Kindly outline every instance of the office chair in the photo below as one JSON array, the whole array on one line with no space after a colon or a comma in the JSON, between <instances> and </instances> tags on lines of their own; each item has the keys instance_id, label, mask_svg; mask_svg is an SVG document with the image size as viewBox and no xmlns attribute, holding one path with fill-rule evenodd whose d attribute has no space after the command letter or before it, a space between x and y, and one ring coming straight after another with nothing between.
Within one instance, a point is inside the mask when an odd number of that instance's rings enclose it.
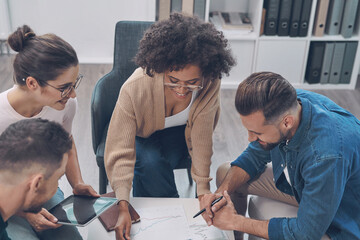
<instances>
[{"instance_id":1,"label":"office chair","mask_svg":"<svg viewBox=\"0 0 360 240\"><path fill-rule=\"evenodd\" d=\"M111 71L100 79L96 84L93 91L91 101L91 114L92 136L92 143L94 152L96 155L96 159L99 170L99 193L101 194L106 193L106 189L108 182L104 164L104 154L106 138L110 120L117 100L120 89L124 83L137 67L133 61L133 59L137 52L139 43L145 31L154 22L130 21L121 21L116 24L115 31L114 58L113 67ZM190 162L190 164L180 163L182 164L175 169L186 168L190 185L192 185L193 181L191 175L191 161L184 161L186 162Z\"/></svg>"}]
</instances>

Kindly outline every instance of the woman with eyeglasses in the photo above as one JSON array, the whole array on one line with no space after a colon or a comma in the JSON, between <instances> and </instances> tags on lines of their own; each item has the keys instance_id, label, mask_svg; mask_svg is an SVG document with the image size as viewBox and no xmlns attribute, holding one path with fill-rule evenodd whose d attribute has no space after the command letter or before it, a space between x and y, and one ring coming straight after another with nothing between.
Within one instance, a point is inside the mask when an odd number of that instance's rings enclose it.
<instances>
[{"instance_id":1,"label":"woman with eyeglasses","mask_svg":"<svg viewBox=\"0 0 360 240\"><path fill-rule=\"evenodd\" d=\"M170 18L153 24L145 33L140 43L138 52L135 58L135 63L139 66L124 84L121 89L110 123L106 142L105 157L105 166L110 183L120 201L119 206L120 214L116 229L117 239L129 239L131 221L128 209L129 194L133 184L133 197L179 197L175 183L173 170L179 165L186 165L184 161L190 161L186 156L191 155L191 172L197 188L197 195L201 198L203 194L210 193L210 170L212 151L212 137L219 115L219 102L220 80L223 74L228 74L235 62L228 47L227 41L221 32L217 31L212 24L203 22L200 18L173 13Z\"/></svg>"},{"instance_id":2,"label":"woman with eyeglasses","mask_svg":"<svg viewBox=\"0 0 360 240\"><path fill-rule=\"evenodd\" d=\"M34 118L42 118L58 122L71 134L73 120L77 106L75 89L79 86L82 76L79 72L79 65L76 53L70 44L54 34L47 34L38 36L25 24L9 36L8 43L13 50L17 52L13 63L15 84L12 88L0 93L0 133L4 131L8 125L23 119ZM65 198L62 192L59 188L54 197L45 204L39 213L21 213L9 219L7 230L10 239L82 239L76 227L57 224L54 216L47 211ZM73 189L74 194L82 195L99 196L91 186L84 183L80 170L74 140L73 145L69 153L66 169L66 176Z\"/></svg>"}]
</instances>

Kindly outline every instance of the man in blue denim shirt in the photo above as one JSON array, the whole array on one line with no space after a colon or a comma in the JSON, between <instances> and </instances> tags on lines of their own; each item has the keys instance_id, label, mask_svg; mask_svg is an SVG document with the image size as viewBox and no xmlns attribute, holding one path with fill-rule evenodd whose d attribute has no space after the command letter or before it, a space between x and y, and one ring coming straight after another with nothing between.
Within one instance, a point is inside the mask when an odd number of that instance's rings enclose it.
<instances>
[{"instance_id":1,"label":"man in blue denim shirt","mask_svg":"<svg viewBox=\"0 0 360 240\"><path fill-rule=\"evenodd\" d=\"M243 124L248 131L250 144L246 150L233 162L225 177L218 177L221 184L215 193L204 196L202 206L206 207L206 212L202 215L207 222L220 228L244 232L269 239L320 239L325 233L332 239L360 239L360 121L350 113L322 95L303 90L295 90L288 81L277 74L268 72L253 73L239 85L236 96L235 104ZM250 219L242 216L246 210L246 197L248 193L260 195L276 199L299 206L297 218L275 218L265 221ZM224 199L210 209L210 202L220 195L225 195ZM237 194L242 196L245 201L236 202ZM271 162L272 169L265 166ZM232 201L227 193L231 193ZM240 214L235 213L236 208Z\"/></svg>"}]
</instances>

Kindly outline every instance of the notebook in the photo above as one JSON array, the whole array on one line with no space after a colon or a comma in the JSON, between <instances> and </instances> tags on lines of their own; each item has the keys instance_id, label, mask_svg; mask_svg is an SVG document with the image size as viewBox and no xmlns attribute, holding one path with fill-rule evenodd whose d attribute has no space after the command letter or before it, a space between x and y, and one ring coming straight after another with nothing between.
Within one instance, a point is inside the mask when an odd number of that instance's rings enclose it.
<instances>
[{"instance_id":1,"label":"notebook","mask_svg":"<svg viewBox=\"0 0 360 240\"><path fill-rule=\"evenodd\" d=\"M113 206L109 208L109 209L99 216L99 219L102 224L107 231L109 232L113 230L114 230L116 224L118 219L119 215L118 205L113 205ZM140 216L132 206L129 202L128 208L129 206L129 212L131 217L132 223L135 223L140 221ZM115 193L114 192L110 192L110 193L103 194L100 196L105 197L115 197Z\"/></svg>"}]
</instances>

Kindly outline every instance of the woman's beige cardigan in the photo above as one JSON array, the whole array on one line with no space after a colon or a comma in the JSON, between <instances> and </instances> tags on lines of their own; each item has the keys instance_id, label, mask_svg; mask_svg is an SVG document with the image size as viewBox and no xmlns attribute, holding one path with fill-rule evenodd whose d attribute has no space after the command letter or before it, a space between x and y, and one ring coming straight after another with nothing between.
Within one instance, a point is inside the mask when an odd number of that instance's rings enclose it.
<instances>
[{"instance_id":1,"label":"woman's beige cardigan","mask_svg":"<svg viewBox=\"0 0 360 240\"><path fill-rule=\"evenodd\" d=\"M111 185L119 200L125 200L129 201L129 197L134 173L134 167L136 159L135 136L139 136L144 138L148 137L155 132L164 128L165 118L165 104L163 80L163 74L155 74L154 77L150 77L144 73L143 69L137 68L121 88L117 102L112 115L106 140L105 155L105 168ZM197 185L197 194L200 195L211 192L209 182L213 179L209 177L212 153L212 137L219 115L219 99L220 79L209 83L200 91L191 108L185 130L185 136L188 149L192 159L191 173L193 178Z\"/></svg>"}]
</instances>

